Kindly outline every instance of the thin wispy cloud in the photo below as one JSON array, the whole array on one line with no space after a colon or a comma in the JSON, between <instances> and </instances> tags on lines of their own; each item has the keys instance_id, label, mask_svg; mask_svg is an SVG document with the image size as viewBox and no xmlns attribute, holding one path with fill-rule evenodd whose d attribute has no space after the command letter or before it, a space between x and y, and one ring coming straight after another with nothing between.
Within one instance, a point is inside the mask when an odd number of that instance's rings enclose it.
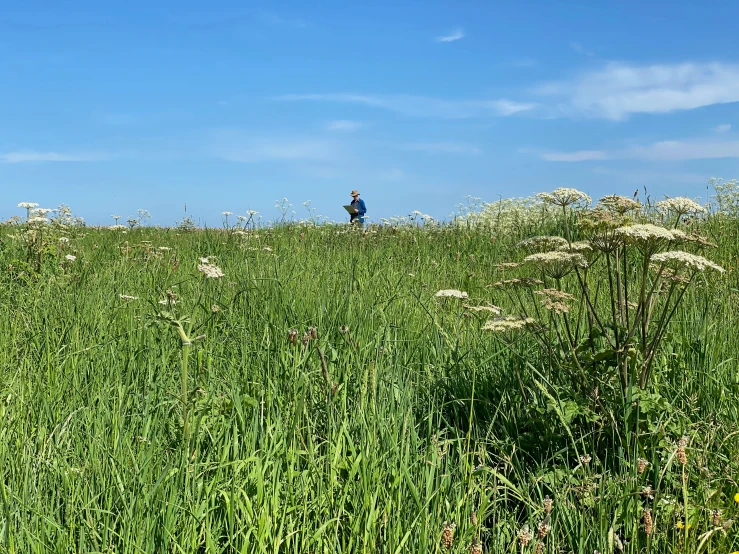
<instances>
[{"instance_id":1,"label":"thin wispy cloud","mask_svg":"<svg viewBox=\"0 0 739 554\"><path fill-rule=\"evenodd\" d=\"M435 41L439 43L445 43L454 42L460 40L466 36L464 30L461 28L456 28L449 33L445 35L436 37Z\"/></svg>"},{"instance_id":2,"label":"thin wispy cloud","mask_svg":"<svg viewBox=\"0 0 739 554\"><path fill-rule=\"evenodd\" d=\"M17 151L0 154L0 163L20 163L43 162L89 162L106 160L110 158L109 154L99 153L68 153L50 152L28 151Z\"/></svg>"},{"instance_id":3,"label":"thin wispy cloud","mask_svg":"<svg viewBox=\"0 0 739 554\"><path fill-rule=\"evenodd\" d=\"M325 162L340 159L340 148L335 142L319 138L295 136L258 136L236 131L219 131L213 133L205 150L207 155L220 159L233 162L252 163L270 161L289 161L293 160L306 161L318 161Z\"/></svg>"},{"instance_id":4,"label":"thin wispy cloud","mask_svg":"<svg viewBox=\"0 0 739 554\"><path fill-rule=\"evenodd\" d=\"M617 160L670 161L731 158L739 158L739 140L724 140L705 138L683 140L661 141L643 145L637 145L621 149L607 150L586 150L566 152L546 152L539 154L542 160L554 162L580 162L598 160Z\"/></svg>"},{"instance_id":5,"label":"thin wispy cloud","mask_svg":"<svg viewBox=\"0 0 739 554\"><path fill-rule=\"evenodd\" d=\"M716 126L713 130L718 133L724 133L729 132L732 128L731 124L723 124Z\"/></svg>"},{"instance_id":6,"label":"thin wispy cloud","mask_svg":"<svg viewBox=\"0 0 739 554\"><path fill-rule=\"evenodd\" d=\"M456 154L480 154L481 150L475 146L463 143L449 142L425 142L421 143L412 143L403 145L399 148L403 150L429 153Z\"/></svg>"},{"instance_id":7,"label":"thin wispy cloud","mask_svg":"<svg viewBox=\"0 0 739 554\"><path fill-rule=\"evenodd\" d=\"M362 122L350 120L334 120L329 122L325 124L325 129L329 131L351 132L356 131L363 127L364 125Z\"/></svg>"},{"instance_id":8,"label":"thin wispy cloud","mask_svg":"<svg viewBox=\"0 0 739 554\"><path fill-rule=\"evenodd\" d=\"M570 48L577 53L590 57L594 56L594 53L582 46L579 42L571 41L569 44Z\"/></svg>"},{"instance_id":9,"label":"thin wispy cloud","mask_svg":"<svg viewBox=\"0 0 739 554\"><path fill-rule=\"evenodd\" d=\"M623 63L608 63L602 69L582 74L568 81L550 83L537 88L535 93L555 99L558 107L565 115L584 116L614 120L623 120L635 114L662 114L739 101L739 65L720 63L689 63L654 65L638 65Z\"/></svg>"},{"instance_id":10,"label":"thin wispy cloud","mask_svg":"<svg viewBox=\"0 0 739 554\"><path fill-rule=\"evenodd\" d=\"M411 95L375 95L336 93L329 94L296 94L282 95L274 99L284 101L308 101L356 104L388 110L412 117L423 117L447 119L465 119L482 117L509 116L535 109L538 104L527 102L518 102L505 99L485 100L449 100L431 97Z\"/></svg>"}]
</instances>

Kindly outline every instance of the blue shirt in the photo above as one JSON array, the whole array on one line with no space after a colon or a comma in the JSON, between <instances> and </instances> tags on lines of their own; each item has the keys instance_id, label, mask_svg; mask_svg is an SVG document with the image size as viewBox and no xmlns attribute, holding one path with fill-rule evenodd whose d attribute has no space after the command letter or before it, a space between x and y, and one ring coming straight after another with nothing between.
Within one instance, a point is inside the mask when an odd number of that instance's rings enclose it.
<instances>
[{"instance_id":1,"label":"blue shirt","mask_svg":"<svg viewBox=\"0 0 739 554\"><path fill-rule=\"evenodd\" d=\"M350 220L353 221L358 218L360 222L364 223L364 216L366 212L366 207L365 202L360 198L355 199L357 200L352 199L351 206L358 210L358 213L351 214Z\"/></svg>"}]
</instances>

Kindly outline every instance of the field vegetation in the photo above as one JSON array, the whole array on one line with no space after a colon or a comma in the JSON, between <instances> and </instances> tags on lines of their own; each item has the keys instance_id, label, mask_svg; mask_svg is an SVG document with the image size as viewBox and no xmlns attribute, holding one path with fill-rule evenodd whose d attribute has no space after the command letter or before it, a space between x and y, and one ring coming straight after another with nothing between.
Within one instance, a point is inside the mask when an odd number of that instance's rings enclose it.
<instances>
[{"instance_id":1,"label":"field vegetation","mask_svg":"<svg viewBox=\"0 0 739 554\"><path fill-rule=\"evenodd\" d=\"M489 553L735 552L739 546L739 295L739 184L713 181L714 201L704 206L686 198L590 197L573 189L557 189L532 199L477 203L443 225L418 213L359 229L310 219L262 225L254 211L235 219L225 214L223 229L197 229L187 220L171 228L147 227L147 211L109 228L87 227L65 207L51 212L23 203L28 212L0 226L0 552L15 553Z\"/></svg>"}]
</instances>

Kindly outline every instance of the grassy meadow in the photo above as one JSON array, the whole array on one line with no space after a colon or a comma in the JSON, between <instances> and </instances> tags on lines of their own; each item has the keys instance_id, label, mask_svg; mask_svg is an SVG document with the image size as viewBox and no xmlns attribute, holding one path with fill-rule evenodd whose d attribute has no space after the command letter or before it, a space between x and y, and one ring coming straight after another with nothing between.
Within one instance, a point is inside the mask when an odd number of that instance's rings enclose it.
<instances>
[{"instance_id":1,"label":"grassy meadow","mask_svg":"<svg viewBox=\"0 0 739 554\"><path fill-rule=\"evenodd\" d=\"M681 213L679 207L630 206L623 200L585 209L581 197L563 201L561 192L514 213L503 204L454 224L421 224L421 220L357 229L339 225L290 224L212 229L121 227L110 229L20 219L0 225L0 549L1 553L325 553L678 552L733 553L739 546L739 406L739 280L739 220L729 212Z\"/></svg>"}]
</instances>

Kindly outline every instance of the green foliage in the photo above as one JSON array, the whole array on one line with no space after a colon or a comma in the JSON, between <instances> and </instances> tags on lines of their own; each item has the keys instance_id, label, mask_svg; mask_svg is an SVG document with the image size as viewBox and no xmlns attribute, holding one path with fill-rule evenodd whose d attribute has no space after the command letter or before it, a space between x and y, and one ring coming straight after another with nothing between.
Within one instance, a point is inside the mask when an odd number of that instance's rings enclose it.
<instances>
[{"instance_id":1,"label":"green foliage","mask_svg":"<svg viewBox=\"0 0 739 554\"><path fill-rule=\"evenodd\" d=\"M478 539L486 552L535 551L540 540L543 552L612 552L620 543L626 552L730 552L739 548L735 527L721 527L738 516L739 451L736 354L739 287L734 269L738 221L708 218L700 224L718 245L711 257L729 271L719 283L689 289L671 320L648 387L634 387L625 398L618 387L593 386L618 360L597 333L582 333L574 346L587 373L584 380L569 348L525 332L504 343L480 330L491 314L467 307L501 306L506 316L521 311L502 290L489 286L509 276L505 263L519 238L471 225L352 229L321 225L213 230L154 229L133 225L131 231L51 226L30 237L22 224L0 226L0 368L0 552L295 552L442 552L445 522L454 524L450 552L469 552ZM208 278L196 268L206 256L225 276ZM441 288L465 291L469 299L434 297ZM652 509L654 532L644 534L644 509ZM533 540L522 550L519 537L528 524ZM547 216L555 234L564 224ZM523 306L540 302L532 292ZM721 509L718 528L712 511Z\"/></svg>"}]
</instances>

